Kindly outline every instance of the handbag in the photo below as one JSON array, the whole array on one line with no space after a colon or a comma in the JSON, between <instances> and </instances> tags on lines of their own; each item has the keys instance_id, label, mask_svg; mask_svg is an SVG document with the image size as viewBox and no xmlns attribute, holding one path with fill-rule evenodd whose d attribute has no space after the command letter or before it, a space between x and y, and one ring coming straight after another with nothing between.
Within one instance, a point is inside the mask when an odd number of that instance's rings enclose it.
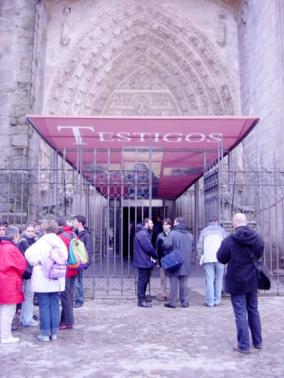
<instances>
[{"instance_id":1,"label":"handbag","mask_svg":"<svg viewBox=\"0 0 284 378\"><path fill-rule=\"evenodd\" d=\"M264 264L258 260L256 258L253 253L250 252L249 254L254 266L256 270L257 276L257 288L260 290L270 290L271 286L271 282L270 277L268 270Z\"/></svg>"},{"instance_id":2,"label":"handbag","mask_svg":"<svg viewBox=\"0 0 284 378\"><path fill-rule=\"evenodd\" d=\"M161 259L161 264L162 268L172 273L176 271L182 266L184 262L181 250L177 248L175 249L174 249L169 253L162 258Z\"/></svg>"}]
</instances>

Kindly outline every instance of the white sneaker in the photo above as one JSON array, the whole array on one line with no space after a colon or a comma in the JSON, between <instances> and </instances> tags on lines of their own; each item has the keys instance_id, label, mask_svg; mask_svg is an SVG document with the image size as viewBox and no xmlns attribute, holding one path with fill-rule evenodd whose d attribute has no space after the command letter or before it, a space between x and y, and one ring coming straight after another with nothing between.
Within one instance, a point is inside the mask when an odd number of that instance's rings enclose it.
<instances>
[{"instance_id":1,"label":"white sneaker","mask_svg":"<svg viewBox=\"0 0 284 378\"><path fill-rule=\"evenodd\" d=\"M12 343L17 342L21 339L11 336L13 337L11 337L7 339L3 339L2 338L1 343L7 344L8 343Z\"/></svg>"},{"instance_id":2,"label":"white sneaker","mask_svg":"<svg viewBox=\"0 0 284 378\"><path fill-rule=\"evenodd\" d=\"M33 319L30 321L30 322L23 326L26 327L37 327L39 324L39 322Z\"/></svg>"},{"instance_id":3,"label":"white sneaker","mask_svg":"<svg viewBox=\"0 0 284 378\"><path fill-rule=\"evenodd\" d=\"M52 336L51 334L51 339L52 341L56 341L57 339L57 334L53 334Z\"/></svg>"},{"instance_id":4,"label":"white sneaker","mask_svg":"<svg viewBox=\"0 0 284 378\"><path fill-rule=\"evenodd\" d=\"M50 340L49 336L46 336L39 334L37 337L38 340L46 342L49 342Z\"/></svg>"}]
</instances>

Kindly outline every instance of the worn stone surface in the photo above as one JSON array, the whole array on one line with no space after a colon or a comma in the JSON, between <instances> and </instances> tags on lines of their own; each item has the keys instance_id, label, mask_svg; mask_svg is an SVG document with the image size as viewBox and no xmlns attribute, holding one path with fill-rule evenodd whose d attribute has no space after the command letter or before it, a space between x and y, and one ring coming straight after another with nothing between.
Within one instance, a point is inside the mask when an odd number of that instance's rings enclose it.
<instances>
[{"instance_id":1,"label":"worn stone surface","mask_svg":"<svg viewBox=\"0 0 284 378\"><path fill-rule=\"evenodd\" d=\"M254 169L256 165L283 171L284 42L282 37L284 32L284 2L280 0L150 0L144 2L137 0L108 0L106 5L106 0L41 0L0 1L0 128L1 168L34 168L37 173L39 168L47 169L62 166L60 159L51 158L50 148L38 139L25 122L25 114L30 113L85 115L101 114L119 116L163 116L252 115L260 117L260 122L244 143L244 166L238 154L236 168ZM44 180L27 191L29 197L23 207L30 206L30 218L38 217L57 207L62 211L66 188L60 187L57 194L50 184L54 177L48 172L43 172ZM18 214L23 211L22 194L24 188L16 184L11 187L9 180L0 199L1 217L9 221L19 219ZM76 191L72 174L67 174L68 188L68 214L81 213L85 207L81 200L82 190ZM244 181L231 197L226 195L229 210L239 201L241 206L237 210L251 209L254 213L257 206L248 202L247 186ZM194 193L190 192L177 202L178 215L184 215L193 225L194 203ZM264 234L274 250L283 253L283 246L276 246L281 237L283 226L275 227L269 219ZM95 206L88 212L91 220L102 211L102 201L96 198ZM282 209L282 177L281 184L274 192L275 200ZM262 191L272 210L271 191L269 187ZM219 197L216 191L210 199L211 203L219 203ZM270 229L279 231L279 236L271 238ZM270 210L260 218L274 217ZM252 184L253 198L257 197ZM21 216L21 223L27 219ZM258 208L266 208L262 203ZM203 220L203 210L199 217Z\"/></svg>"},{"instance_id":2,"label":"worn stone surface","mask_svg":"<svg viewBox=\"0 0 284 378\"><path fill-rule=\"evenodd\" d=\"M0 5L1 28L0 47L0 75L1 81L0 98L1 112L0 125L5 138L2 146L3 154L2 165L11 164L15 148L8 136L16 131L22 138L23 142L21 154L33 162L39 151L33 148L36 143L30 143L28 129L18 129L18 125L23 125L25 113L78 114L147 115L206 115L239 114L240 100L243 114L260 116L262 121L246 143L249 162L253 163L261 158L267 166L275 156L277 164L281 165L283 137L282 132L283 117L282 113L284 93L283 68L283 42L284 6L281 0L187 0L148 1L144 4L136 0L109 0L107 8L103 0L52 1L19 0L13 3L3 0ZM274 148L266 148L267 141Z\"/></svg>"},{"instance_id":3,"label":"worn stone surface","mask_svg":"<svg viewBox=\"0 0 284 378\"><path fill-rule=\"evenodd\" d=\"M27 126L25 119L25 115L32 112L36 113L40 113L42 109L43 72L45 51L45 27L47 22L44 4L33 0L21 0L12 2L6 1L1 1L0 8L0 79L1 83L0 94L0 104L1 114L0 121L1 135L1 150L2 154L1 167L26 168L28 164L28 159L33 159L32 153L33 147L30 143L31 134L31 128ZM19 153L21 157L20 162L18 158ZM17 135L17 141L13 135ZM6 139L2 139L3 134Z\"/></svg>"},{"instance_id":4,"label":"worn stone surface","mask_svg":"<svg viewBox=\"0 0 284 378\"><path fill-rule=\"evenodd\" d=\"M76 327L72 330L60 332L57 342L44 343L37 341L35 337L39 330L25 328L14 333L22 339L17 345L0 345L1 377L176 377L192 377L241 378L246 376L255 377L283 377L284 373L283 357L284 349L284 332L283 327L284 301L283 297L260 297L260 312L263 326L264 346L263 350L252 350L251 355L243 355L231 350L236 343L235 327L230 299L226 297L220 307L208 308L203 306L203 287L192 286L190 308L165 309L162 302L153 301L153 307L149 309L137 308L135 300L103 300L87 301L83 307L75 310Z\"/></svg>"},{"instance_id":5,"label":"worn stone surface","mask_svg":"<svg viewBox=\"0 0 284 378\"><path fill-rule=\"evenodd\" d=\"M245 162L251 166L262 165L279 169L283 169L283 120L284 92L284 78L283 74L284 48L283 40L280 36L284 34L284 1L272 0L265 0L261 1L255 0L241 0L240 5L240 12L238 21L241 97L242 114L247 115L257 115L261 120L254 133L249 136L244 144ZM267 23L269 19L274 21Z\"/></svg>"},{"instance_id":6,"label":"worn stone surface","mask_svg":"<svg viewBox=\"0 0 284 378\"><path fill-rule=\"evenodd\" d=\"M234 19L234 6L223 2L189 1L170 1L162 2L151 0L144 4L136 0L110 0L108 9L103 1L99 0L94 4L89 0L82 6L80 1L73 2L68 8L63 0L57 2L47 1L50 20L47 35L45 111L51 114L60 114L152 115L157 116L180 115L230 115L238 113L239 104L238 81L238 64L237 25ZM57 54L60 47L62 54Z\"/></svg>"}]
</instances>

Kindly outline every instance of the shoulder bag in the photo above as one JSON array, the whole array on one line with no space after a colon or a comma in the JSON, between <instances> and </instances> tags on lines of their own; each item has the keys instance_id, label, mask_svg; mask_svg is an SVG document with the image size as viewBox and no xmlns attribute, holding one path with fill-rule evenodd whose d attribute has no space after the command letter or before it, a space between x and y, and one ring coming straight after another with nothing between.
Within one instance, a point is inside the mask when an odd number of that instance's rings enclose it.
<instances>
[{"instance_id":1,"label":"shoulder bag","mask_svg":"<svg viewBox=\"0 0 284 378\"><path fill-rule=\"evenodd\" d=\"M162 268L171 273L172 273L176 271L182 266L184 262L182 253L180 249L181 248L175 248L162 258L161 259L161 264Z\"/></svg>"},{"instance_id":2,"label":"shoulder bag","mask_svg":"<svg viewBox=\"0 0 284 378\"><path fill-rule=\"evenodd\" d=\"M252 252L249 252L249 255L256 270L257 276L257 288L260 290L270 290L271 286L271 282L270 277L268 270L262 262L258 260Z\"/></svg>"}]
</instances>

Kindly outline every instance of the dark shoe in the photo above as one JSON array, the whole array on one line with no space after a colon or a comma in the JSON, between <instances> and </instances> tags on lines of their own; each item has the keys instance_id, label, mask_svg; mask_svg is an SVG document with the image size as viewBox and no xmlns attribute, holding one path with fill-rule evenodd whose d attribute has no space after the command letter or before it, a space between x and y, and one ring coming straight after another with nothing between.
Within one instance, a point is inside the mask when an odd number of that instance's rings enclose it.
<instances>
[{"instance_id":1,"label":"dark shoe","mask_svg":"<svg viewBox=\"0 0 284 378\"><path fill-rule=\"evenodd\" d=\"M18 330L20 325L20 319L19 315L15 314L15 315L12 321L11 330Z\"/></svg>"},{"instance_id":2,"label":"dark shoe","mask_svg":"<svg viewBox=\"0 0 284 378\"><path fill-rule=\"evenodd\" d=\"M73 325L69 325L63 324L59 326L59 330L64 330L73 329Z\"/></svg>"},{"instance_id":3,"label":"dark shoe","mask_svg":"<svg viewBox=\"0 0 284 378\"><path fill-rule=\"evenodd\" d=\"M151 296L146 296L145 299L146 304L147 303L151 303L152 301L152 300Z\"/></svg>"},{"instance_id":4,"label":"dark shoe","mask_svg":"<svg viewBox=\"0 0 284 378\"><path fill-rule=\"evenodd\" d=\"M189 307L189 304L187 302L186 304L182 304L182 307L185 308Z\"/></svg>"},{"instance_id":5,"label":"dark shoe","mask_svg":"<svg viewBox=\"0 0 284 378\"><path fill-rule=\"evenodd\" d=\"M34 306L39 306L38 301L38 299L36 295L34 295L34 297L33 302Z\"/></svg>"},{"instance_id":6,"label":"dark shoe","mask_svg":"<svg viewBox=\"0 0 284 378\"><path fill-rule=\"evenodd\" d=\"M168 297L161 294L159 294L154 298L158 301L164 301L168 300Z\"/></svg>"},{"instance_id":7,"label":"dark shoe","mask_svg":"<svg viewBox=\"0 0 284 378\"><path fill-rule=\"evenodd\" d=\"M262 345L261 344L259 345L254 345L255 350L256 349L260 349L258 350L262 349Z\"/></svg>"},{"instance_id":8,"label":"dark shoe","mask_svg":"<svg viewBox=\"0 0 284 378\"><path fill-rule=\"evenodd\" d=\"M166 303L165 305L164 303L164 307L171 308L176 308L176 307L171 305L170 303Z\"/></svg>"},{"instance_id":9,"label":"dark shoe","mask_svg":"<svg viewBox=\"0 0 284 378\"><path fill-rule=\"evenodd\" d=\"M73 307L76 308L78 308L83 307L83 303L77 303L75 302Z\"/></svg>"},{"instance_id":10,"label":"dark shoe","mask_svg":"<svg viewBox=\"0 0 284 378\"><path fill-rule=\"evenodd\" d=\"M233 351L235 351L245 354L250 354L250 350L247 350L241 349L238 347L233 347Z\"/></svg>"},{"instance_id":11,"label":"dark shoe","mask_svg":"<svg viewBox=\"0 0 284 378\"><path fill-rule=\"evenodd\" d=\"M147 303L146 301L142 301L144 302L139 302L138 305L138 307L151 308L152 307L151 303Z\"/></svg>"}]
</instances>

